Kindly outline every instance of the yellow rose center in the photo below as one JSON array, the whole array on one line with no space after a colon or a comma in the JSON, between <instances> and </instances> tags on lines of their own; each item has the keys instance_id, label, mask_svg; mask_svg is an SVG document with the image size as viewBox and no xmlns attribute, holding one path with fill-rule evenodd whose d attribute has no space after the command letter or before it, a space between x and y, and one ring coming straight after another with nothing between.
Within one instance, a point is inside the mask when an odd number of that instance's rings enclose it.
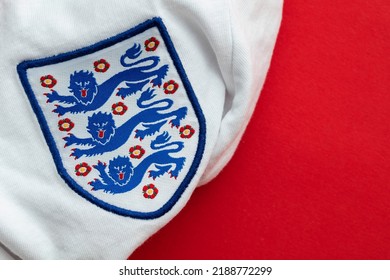
<instances>
[{"instance_id":1,"label":"yellow rose center","mask_svg":"<svg viewBox=\"0 0 390 280\"><path fill-rule=\"evenodd\" d=\"M156 42L151 41L153 42L149 42L148 44L148 48L154 48L156 44L154 43Z\"/></svg>"},{"instance_id":2,"label":"yellow rose center","mask_svg":"<svg viewBox=\"0 0 390 280\"><path fill-rule=\"evenodd\" d=\"M184 135L187 136L191 134L191 133L190 129L185 129L183 132Z\"/></svg>"},{"instance_id":3,"label":"yellow rose center","mask_svg":"<svg viewBox=\"0 0 390 280\"><path fill-rule=\"evenodd\" d=\"M87 170L87 168L85 167L80 167L78 171L81 173L85 173Z\"/></svg>"},{"instance_id":4,"label":"yellow rose center","mask_svg":"<svg viewBox=\"0 0 390 280\"><path fill-rule=\"evenodd\" d=\"M63 123L62 126L65 130L66 129L70 127L70 124L68 123Z\"/></svg>"},{"instance_id":5,"label":"yellow rose center","mask_svg":"<svg viewBox=\"0 0 390 280\"><path fill-rule=\"evenodd\" d=\"M44 82L45 84L50 85L52 82L52 80L50 79L45 79Z\"/></svg>"},{"instance_id":6,"label":"yellow rose center","mask_svg":"<svg viewBox=\"0 0 390 280\"><path fill-rule=\"evenodd\" d=\"M149 189L145 192L149 195L153 195L154 194L154 190L153 189Z\"/></svg>"},{"instance_id":7,"label":"yellow rose center","mask_svg":"<svg viewBox=\"0 0 390 280\"><path fill-rule=\"evenodd\" d=\"M101 70L105 68L105 64L103 63L99 63L101 64L98 64L97 68Z\"/></svg>"},{"instance_id":8,"label":"yellow rose center","mask_svg":"<svg viewBox=\"0 0 390 280\"><path fill-rule=\"evenodd\" d=\"M174 90L174 86L175 85L171 84L167 86L167 90L170 91Z\"/></svg>"},{"instance_id":9,"label":"yellow rose center","mask_svg":"<svg viewBox=\"0 0 390 280\"><path fill-rule=\"evenodd\" d=\"M115 108L115 111L119 113L123 111L123 107L121 106L119 106Z\"/></svg>"},{"instance_id":10,"label":"yellow rose center","mask_svg":"<svg viewBox=\"0 0 390 280\"><path fill-rule=\"evenodd\" d=\"M133 152L134 153L132 154L137 156L141 153L140 150L136 150Z\"/></svg>"}]
</instances>

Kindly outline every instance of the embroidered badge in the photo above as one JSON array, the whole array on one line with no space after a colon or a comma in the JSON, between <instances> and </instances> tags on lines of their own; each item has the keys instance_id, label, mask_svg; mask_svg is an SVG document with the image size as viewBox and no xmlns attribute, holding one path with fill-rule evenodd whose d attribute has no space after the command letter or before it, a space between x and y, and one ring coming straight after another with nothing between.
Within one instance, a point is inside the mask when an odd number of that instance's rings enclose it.
<instances>
[{"instance_id":1,"label":"embroidered badge","mask_svg":"<svg viewBox=\"0 0 390 280\"><path fill-rule=\"evenodd\" d=\"M120 215L146 219L157 218L169 211L180 197L196 173L204 150L205 140L205 122L203 114L168 33L160 18L153 18L121 34L84 48L52 57L22 62L17 67L20 78L40 125L60 175L71 188L86 199L104 209Z\"/></svg>"}]
</instances>

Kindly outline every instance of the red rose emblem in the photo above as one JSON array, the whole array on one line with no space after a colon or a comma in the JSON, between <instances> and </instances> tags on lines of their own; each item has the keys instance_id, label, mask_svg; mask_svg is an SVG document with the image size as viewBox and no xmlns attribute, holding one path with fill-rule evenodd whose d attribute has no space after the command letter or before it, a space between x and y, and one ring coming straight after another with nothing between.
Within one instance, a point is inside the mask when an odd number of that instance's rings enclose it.
<instances>
[{"instance_id":1,"label":"red rose emblem","mask_svg":"<svg viewBox=\"0 0 390 280\"><path fill-rule=\"evenodd\" d=\"M128 108L123 102L119 102L112 105L112 111L114 115L123 115L127 110Z\"/></svg>"},{"instance_id":2,"label":"red rose emblem","mask_svg":"<svg viewBox=\"0 0 390 280\"><path fill-rule=\"evenodd\" d=\"M195 132L195 131L190 125L186 125L182 127L181 127L179 131L181 139L182 138L191 138Z\"/></svg>"},{"instance_id":3,"label":"red rose emblem","mask_svg":"<svg viewBox=\"0 0 390 280\"><path fill-rule=\"evenodd\" d=\"M105 59L101 59L94 62L94 68L96 72L105 72L109 69L110 65Z\"/></svg>"},{"instance_id":4,"label":"red rose emblem","mask_svg":"<svg viewBox=\"0 0 390 280\"><path fill-rule=\"evenodd\" d=\"M150 51L155 51L157 48L160 42L154 37L152 37L150 38L144 42L145 50L149 52Z\"/></svg>"},{"instance_id":5,"label":"red rose emblem","mask_svg":"<svg viewBox=\"0 0 390 280\"><path fill-rule=\"evenodd\" d=\"M88 175L92 169L87 163L83 162L79 164L78 163L75 167L75 170L76 176L82 176L84 177Z\"/></svg>"},{"instance_id":6,"label":"red rose emblem","mask_svg":"<svg viewBox=\"0 0 390 280\"><path fill-rule=\"evenodd\" d=\"M132 158L139 159L145 154L145 150L139 145L137 145L132 147L129 149L130 157Z\"/></svg>"},{"instance_id":7,"label":"red rose emblem","mask_svg":"<svg viewBox=\"0 0 390 280\"><path fill-rule=\"evenodd\" d=\"M74 127L74 123L68 118L67 118L60 120L58 123L58 127L60 131L64 131L68 132Z\"/></svg>"},{"instance_id":8,"label":"red rose emblem","mask_svg":"<svg viewBox=\"0 0 390 280\"><path fill-rule=\"evenodd\" d=\"M148 184L150 185L145 185L143 188L143 196L148 199L153 199L157 196L158 192L158 189L152 184Z\"/></svg>"},{"instance_id":9,"label":"red rose emblem","mask_svg":"<svg viewBox=\"0 0 390 280\"><path fill-rule=\"evenodd\" d=\"M163 85L165 95L166 94L172 94L176 92L179 87L178 83L177 83L173 80L171 80L167 82Z\"/></svg>"},{"instance_id":10,"label":"red rose emblem","mask_svg":"<svg viewBox=\"0 0 390 280\"><path fill-rule=\"evenodd\" d=\"M52 88L56 85L57 81L52 75L45 75L40 78L41 86L43 87Z\"/></svg>"}]
</instances>

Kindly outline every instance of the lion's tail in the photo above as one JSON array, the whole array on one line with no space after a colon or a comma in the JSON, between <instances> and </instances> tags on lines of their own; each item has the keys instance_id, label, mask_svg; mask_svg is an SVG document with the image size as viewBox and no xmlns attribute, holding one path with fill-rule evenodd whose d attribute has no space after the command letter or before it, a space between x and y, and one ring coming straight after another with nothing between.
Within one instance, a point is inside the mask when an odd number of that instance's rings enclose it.
<instances>
[{"instance_id":1,"label":"lion's tail","mask_svg":"<svg viewBox=\"0 0 390 280\"><path fill-rule=\"evenodd\" d=\"M155 150L173 146L178 146L174 149L172 149L168 152L177 152L181 151L184 147L184 146L183 142L177 141L169 143L168 143L171 138L171 137L166 130L165 132L164 132L156 137L151 143L151 148Z\"/></svg>"},{"instance_id":2,"label":"lion's tail","mask_svg":"<svg viewBox=\"0 0 390 280\"><path fill-rule=\"evenodd\" d=\"M141 66L140 66L136 69L143 70L148 70L152 69L157 66L160 60L160 58L156 56L152 56L141 59L136 61L132 63L128 63L124 60L129 57L127 56L126 55L121 57L120 62L124 67L130 67L137 66L142 64L146 64Z\"/></svg>"},{"instance_id":3,"label":"lion's tail","mask_svg":"<svg viewBox=\"0 0 390 280\"><path fill-rule=\"evenodd\" d=\"M159 105L165 103L165 105L160 107L156 108L157 109L163 110L168 109L173 105L173 101L169 99L164 99L155 101L147 104L146 102L151 100L152 99L157 95L155 94L154 93L155 89L148 88L146 91L142 92L141 96L139 97L137 101L137 105L138 107L143 109L153 107L151 106Z\"/></svg>"}]
</instances>

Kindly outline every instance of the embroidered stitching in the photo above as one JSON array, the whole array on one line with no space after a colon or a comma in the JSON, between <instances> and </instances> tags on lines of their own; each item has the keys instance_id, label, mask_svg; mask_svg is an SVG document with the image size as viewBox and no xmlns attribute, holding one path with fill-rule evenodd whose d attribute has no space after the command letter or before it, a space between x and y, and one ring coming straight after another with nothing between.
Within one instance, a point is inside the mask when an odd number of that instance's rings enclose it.
<instances>
[{"instance_id":1,"label":"embroidered stitching","mask_svg":"<svg viewBox=\"0 0 390 280\"><path fill-rule=\"evenodd\" d=\"M198 169L204 150L206 136L206 123L201 109L165 26L160 18L153 18L123 33L82 49L47 58L22 62L17 67L18 74L39 122L60 175L73 190L91 202L104 209L120 215L143 219L154 219L163 215L173 207L187 187ZM114 151L125 143L134 132L134 139L141 141L148 137L153 137L149 147L134 145L128 149L128 156L120 155L111 158L108 163L99 161L91 166L86 160L75 164L74 173L77 177L88 177L95 169L99 176L88 183L92 188L90 192L80 187L66 170L45 116L34 93L27 74L27 69L35 68L59 63L94 53L140 34L156 26L162 38L150 37L144 41L144 50L149 53L158 51L162 39L180 79L180 83L185 90L199 124L198 132L190 125L180 123L187 117L187 107L179 107L173 110L173 101L168 98L156 100L156 87L163 86L163 92L168 95L175 94L179 88L179 82L172 79L162 83L168 74L169 65L160 63L160 58L154 54L139 60L143 50L137 42L120 57L119 62L126 69L98 83L94 73L88 70L76 70L69 77L69 91L72 95L59 93L53 88L59 83L53 74L43 74L39 80L41 87L51 89L44 93L47 105L54 104L53 114L58 115L58 132L68 134L62 138L65 150L72 145L70 156L75 159L92 157ZM109 194L126 193L139 186L146 173L153 181L167 173L174 180L179 176L187 160L187 158L174 156L185 148L184 141L171 141L171 133L165 130L159 133L166 123L177 130L181 139L190 139L194 134L198 136L197 148L187 173L169 200L160 209L150 212L134 211L113 205L95 197L92 193L102 191ZM141 110L132 116L128 116L126 121L118 125L115 118L124 118L129 110L128 102L116 102L111 105L110 112L98 111L109 99L113 92L123 100L140 92L135 105ZM104 57L91 62L92 68L96 75L104 75L112 70L112 62ZM161 190L153 184L148 184L141 189L144 197L153 200ZM72 117L60 118L69 115L89 114L87 123L84 128ZM71 133L77 126L77 131L85 130L90 134L89 138L81 137ZM141 162L134 167L131 160L137 160Z\"/></svg>"}]
</instances>

